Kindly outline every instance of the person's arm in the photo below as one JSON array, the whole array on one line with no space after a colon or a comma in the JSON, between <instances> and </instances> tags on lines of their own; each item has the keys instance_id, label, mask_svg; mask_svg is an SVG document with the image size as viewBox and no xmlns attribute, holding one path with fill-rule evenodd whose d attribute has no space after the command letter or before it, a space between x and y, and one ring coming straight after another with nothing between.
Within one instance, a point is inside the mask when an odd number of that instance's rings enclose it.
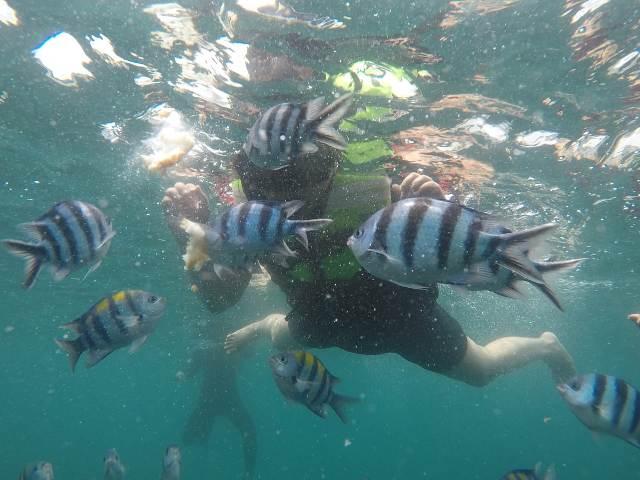
<instances>
[{"instance_id":1,"label":"person's arm","mask_svg":"<svg viewBox=\"0 0 640 480\"><path fill-rule=\"evenodd\" d=\"M167 224L183 252L187 241L186 233L178 226L183 218L200 223L206 223L210 215L208 200L200 187L192 184L185 184L179 182L166 190L162 202ZM215 313L223 311L237 303L247 286L251 277L251 272L242 272L233 278L220 279L213 270L212 264L208 263L198 272L191 271L190 276L192 283L192 288L211 312Z\"/></svg>"}]
</instances>

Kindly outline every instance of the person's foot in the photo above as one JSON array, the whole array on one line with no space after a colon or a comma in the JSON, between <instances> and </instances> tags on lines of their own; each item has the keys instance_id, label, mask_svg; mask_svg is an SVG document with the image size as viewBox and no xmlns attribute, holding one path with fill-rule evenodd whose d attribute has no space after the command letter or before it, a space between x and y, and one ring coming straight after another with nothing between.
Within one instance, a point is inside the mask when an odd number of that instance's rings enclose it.
<instances>
[{"instance_id":1,"label":"person's foot","mask_svg":"<svg viewBox=\"0 0 640 480\"><path fill-rule=\"evenodd\" d=\"M225 340L224 349L226 353L231 354L245 347L253 341L257 339L259 326L260 322L254 322L228 335Z\"/></svg>"},{"instance_id":2,"label":"person's foot","mask_svg":"<svg viewBox=\"0 0 640 480\"><path fill-rule=\"evenodd\" d=\"M571 356L553 332L544 332L539 338L545 342L548 353L545 361L551 370L554 382L558 384L566 383L577 374L574 362Z\"/></svg>"},{"instance_id":3,"label":"person's foot","mask_svg":"<svg viewBox=\"0 0 640 480\"><path fill-rule=\"evenodd\" d=\"M199 186L192 184L186 184L179 182L167 189L161 202L169 228L173 231L174 235L183 236L184 234L180 228L180 221L184 218L199 223L207 223L210 213L207 197Z\"/></svg>"}]
</instances>

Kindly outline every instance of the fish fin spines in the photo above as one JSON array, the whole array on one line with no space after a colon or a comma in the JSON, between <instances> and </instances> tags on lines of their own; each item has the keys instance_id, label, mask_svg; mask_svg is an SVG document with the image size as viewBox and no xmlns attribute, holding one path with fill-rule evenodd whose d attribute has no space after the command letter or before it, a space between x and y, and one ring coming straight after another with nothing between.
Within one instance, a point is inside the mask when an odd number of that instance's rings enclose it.
<instances>
[{"instance_id":1,"label":"fish fin spines","mask_svg":"<svg viewBox=\"0 0 640 480\"><path fill-rule=\"evenodd\" d=\"M564 312L564 308L557 297L555 293L546 283L542 284L536 283L532 284L539 289L560 311Z\"/></svg>"},{"instance_id":2,"label":"fish fin spines","mask_svg":"<svg viewBox=\"0 0 640 480\"><path fill-rule=\"evenodd\" d=\"M46 250L43 246L15 240L3 240L2 242L11 254L25 259L25 277L23 283L24 288L29 289L32 287L42 267L44 260L47 255Z\"/></svg>"},{"instance_id":3,"label":"fish fin spines","mask_svg":"<svg viewBox=\"0 0 640 480\"><path fill-rule=\"evenodd\" d=\"M84 349L82 345L81 340L78 338L73 340L58 339L54 339L59 348L60 348L69 355L68 356L72 372L74 372L79 358L82 353L83 353Z\"/></svg>"}]
</instances>

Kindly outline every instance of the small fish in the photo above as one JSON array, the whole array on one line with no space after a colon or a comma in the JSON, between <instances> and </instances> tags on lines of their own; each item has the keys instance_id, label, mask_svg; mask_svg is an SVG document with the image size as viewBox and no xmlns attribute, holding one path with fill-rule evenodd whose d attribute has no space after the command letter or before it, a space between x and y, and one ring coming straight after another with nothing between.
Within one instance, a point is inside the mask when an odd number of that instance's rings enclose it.
<instances>
[{"instance_id":1,"label":"small fish","mask_svg":"<svg viewBox=\"0 0 640 480\"><path fill-rule=\"evenodd\" d=\"M164 312L166 304L165 299L141 290L128 290L117 292L100 300L79 318L61 327L74 331L78 336L73 340L55 339L57 345L69 354L69 360L73 372L80 356L84 351L88 351L88 356L86 363L87 369L95 365L115 350L124 346L131 345L129 352L134 353L142 346Z\"/></svg>"},{"instance_id":2,"label":"small fish","mask_svg":"<svg viewBox=\"0 0 640 480\"><path fill-rule=\"evenodd\" d=\"M340 133L335 130L334 125L342 119L351 105L352 95L348 94L338 98L328 106L324 107L324 97L320 97L303 104L283 103L270 108L256 120L247 137L243 147L244 151L251 162L260 167L272 170L277 170L288 166L292 160L303 154L317 153L318 147L314 142L319 142L343 151L346 147L346 142Z\"/></svg>"},{"instance_id":3,"label":"small fish","mask_svg":"<svg viewBox=\"0 0 640 480\"><path fill-rule=\"evenodd\" d=\"M502 477L502 480L556 480L556 475L555 466L553 465L549 466L545 473L542 470L542 463L537 463L534 469L516 469L509 472Z\"/></svg>"},{"instance_id":4,"label":"small fish","mask_svg":"<svg viewBox=\"0 0 640 480\"><path fill-rule=\"evenodd\" d=\"M125 477L125 468L121 462L118 454L116 450L112 448L107 451L104 458L104 480L123 480Z\"/></svg>"},{"instance_id":5,"label":"small fish","mask_svg":"<svg viewBox=\"0 0 640 480\"><path fill-rule=\"evenodd\" d=\"M616 377L593 373L574 377L569 382L557 386L558 390L573 412L587 427L593 431L618 437L635 446L640 448L640 392L624 381Z\"/></svg>"},{"instance_id":6,"label":"small fish","mask_svg":"<svg viewBox=\"0 0 640 480\"><path fill-rule=\"evenodd\" d=\"M215 218L210 225L203 225L183 219L180 226L189 236L186 253L183 258L188 269L192 268L199 269L210 257L214 257L214 268L219 277L229 267L229 263L220 261L219 258L234 259L242 259L249 267L256 255L270 252L283 257L294 257L295 253L285 243L286 238L293 235L308 249L307 232L321 229L332 222L328 219L295 220L289 218L304 205L300 200L281 203L251 201L234 206L222 215ZM236 261L231 270L238 266Z\"/></svg>"},{"instance_id":7,"label":"small fish","mask_svg":"<svg viewBox=\"0 0 640 480\"><path fill-rule=\"evenodd\" d=\"M28 289L32 287L43 265L48 264L52 269L53 277L57 282L67 277L70 272L89 264L91 272L98 268L109 247L115 233L108 218L96 206L80 201L63 201L53 206L50 210L33 222L19 225L23 230L38 243L31 243L8 239L2 241L7 249L16 256L22 257L26 260L24 287Z\"/></svg>"},{"instance_id":8,"label":"small fish","mask_svg":"<svg viewBox=\"0 0 640 480\"><path fill-rule=\"evenodd\" d=\"M336 394L333 390L333 385L340 380L331 374L319 359L309 352L301 351L279 353L270 357L270 364L276 384L283 395L287 398L304 405L311 411L322 418L326 418L326 405L331 406L343 423L347 423L347 418L344 409L347 404L357 402L357 399Z\"/></svg>"},{"instance_id":9,"label":"small fish","mask_svg":"<svg viewBox=\"0 0 640 480\"><path fill-rule=\"evenodd\" d=\"M181 452L178 446L172 445L167 447L163 459L163 467L161 480L180 480L181 474Z\"/></svg>"},{"instance_id":10,"label":"small fish","mask_svg":"<svg viewBox=\"0 0 640 480\"><path fill-rule=\"evenodd\" d=\"M495 264L517 274L519 279L546 286L542 273L528 257L529 245L556 226L550 223L519 232L494 233L498 227L490 216L453 202L428 198L410 198L395 203L375 213L349 238L348 244L359 262L368 272L375 276L409 288L425 288L436 282L465 286L490 285L495 279L495 273L489 266Z\"/></svg>"},{"instance_id":11,"label":"small fish","mask_svg":"<svg viewBox=\"0 0 640 480\"><path fill-rule=\"evenodd\" d=\"M34 463L26 465L17 480L54 480L54 475L53 468L51 463L41 461L41 462Z\"/></svg>"}]
</instances>

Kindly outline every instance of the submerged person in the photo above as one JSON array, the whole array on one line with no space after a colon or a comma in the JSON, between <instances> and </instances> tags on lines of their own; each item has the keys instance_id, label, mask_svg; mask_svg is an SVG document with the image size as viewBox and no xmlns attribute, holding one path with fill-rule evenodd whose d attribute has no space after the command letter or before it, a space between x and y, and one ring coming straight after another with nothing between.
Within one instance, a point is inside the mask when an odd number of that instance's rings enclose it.
<instances>
[{"instance_id":1,"label":"submerged person","mask_svg":"<svg viewBox=\"0 0 640 480\"><path fill-rule=\"evenodd\" d=\"M199 396L195 407L190 415L183 433L183 440L186 445L206 443L217 418L224 417L240 432L243 449L244 461L244 479L254 479L257 453L256 427L237 390L236 377L236 361L224 352L223 345L225 335L230 328L217 320L206 324L201 334L206 340L203 348L197 349L191 358L189 368L185 373L188 378L202 372L202 382ZM184 247L187 239L184 233L179 227L179 220L188 212L193 221L206 221L209 216L208 204L200 189L193 186L178 184L176 187L168 190L162 202L167 223L180 246ZM191 280L198 295L210 312L216 314L237 302L243 290L238 287L249 282L250 274L240 275L236 282L232 281L221 284L213 271L206 267L197 274L191 275Z\"/></svg>"},{"instance_id":2,"label":"submerged person","mask_svg":"<svg viewBox=\"0 0 640 480\"><path fill-rule=\"evenodd\" d=\"M295 347L316 348L338 347L350 352L362 354L395 353L426 369L475 386L483 386L498 376L539 360L547 364L556 383L562 383L576 374L573 360L554 333L546 332L535 338L503 337L483 346L467 337L459 323L437 303L438 290L435 284L424 290L413 290L373 277L360 267L347 246L347 239L366 218L393 200L420 196L444 198L443 189L429 177L412 173L399 185L393 185L382 175L347 174L339 170L343 155L336 149L320 144L315 152L293 156L284 168L270 169L268 164L253 161L252 142L260 141L260 136L250 132L244 147L235 157L233 163L241 188L237 193L237 202L246 200L279 201L301 200L305 202L297 218L330 218L335 221L324 231L309 237L309 250L297 249L297 257L285 263L269 257L260 259L274 282L283 290L292 309L287 315L271 315L228 335L225 347L229 353L260 337L268 337L279 350ZM223 309L235 303L249 282L249 273L243 272L218 278L209 267L194 276L203 275L207 280L201 291L215 309ZM207 198L199 187L178 183L167 191L168 205L175 209L177 215L204 224L209 215ZM279 135L281 143L291 141L292 136ZM270 122L271 136L279 126ZM285 147L286 151L302 151Z\"/></svg>"}]
</instances>

